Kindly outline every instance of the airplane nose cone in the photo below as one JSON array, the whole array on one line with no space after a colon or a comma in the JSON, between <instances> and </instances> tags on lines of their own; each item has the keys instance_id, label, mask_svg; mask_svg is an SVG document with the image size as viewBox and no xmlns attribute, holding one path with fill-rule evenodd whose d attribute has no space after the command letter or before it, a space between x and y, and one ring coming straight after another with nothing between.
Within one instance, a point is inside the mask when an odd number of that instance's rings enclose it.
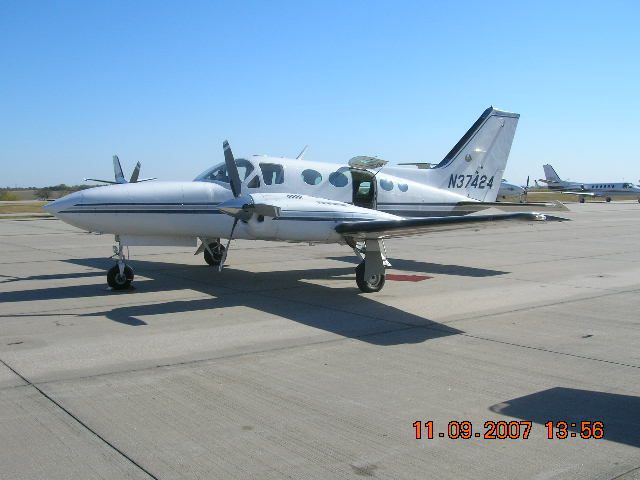
<instances>
[{"instance_id":1,"label":"airplane nose cone","mask_svg":"<svg viewBox=\"0 0 640 480\"><path fill-rule=\"evenodd\" d=\"M43 206L43 209L47 212L57 217L58 217L71 207L77 203L81 202L82 198L82 192L75 192L65 196L54 201L50 202Z\"/></svg>"}]
</instances>

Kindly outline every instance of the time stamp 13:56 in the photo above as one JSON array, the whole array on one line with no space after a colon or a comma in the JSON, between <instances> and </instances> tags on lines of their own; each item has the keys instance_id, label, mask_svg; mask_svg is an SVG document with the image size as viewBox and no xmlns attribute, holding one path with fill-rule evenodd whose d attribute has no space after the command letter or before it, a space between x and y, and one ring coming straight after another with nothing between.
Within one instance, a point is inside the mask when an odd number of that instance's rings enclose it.
<instances>
[{"instance_id":1,"label":"time stamp 13:56","mask_svg":"<svg viewBox=\"0 0 640 480\"><path fill-rule=\"evenodd\" d=\"M433 420L423 421L418 420L413 423L416 440L437 438L464 439L480 438L487 439L529 439L533 422L528 420L512 421L498 421L488 420L484 422L482 429L475 428L472 422L468 420L453 420L448 422L446 428L441 431L437 429ZM560 420L550 420L545 423L547 439L565 439L570 438L593 439L604 439L605 431L604 422L599 420L586 420L575 422Z\"/></svg>"}]
</instances>

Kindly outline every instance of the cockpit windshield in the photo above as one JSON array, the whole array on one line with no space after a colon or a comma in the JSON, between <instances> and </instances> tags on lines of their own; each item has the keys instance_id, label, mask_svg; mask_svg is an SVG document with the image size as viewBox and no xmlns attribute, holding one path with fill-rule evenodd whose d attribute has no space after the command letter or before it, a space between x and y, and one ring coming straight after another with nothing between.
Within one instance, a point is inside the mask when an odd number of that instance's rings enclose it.
<instances>
[{"instance_id":1,"label":"cockpit windshield","mask_svg":"<svg viewBox=\"0 0 640 480\"><path fill-rule=\"evenodd\" d=\"M633 188L633 185L629 183L625 183L624 185L623 183L623 188L625 188L629 189Z\"/></svg>"},{"instance_id":2,"label":"cockpit windshield","mask_svg":"<svg viewBox=\"0 0 640 480\"><path fill-rule=\"evenodd\" d=\"M230 183L230 182L225 163L223 162L205 171L196 177L193 181L203 181L207 182L218 181L226 183ZM239 175L241 180L245 180L253 172L255 168L248 160L239 158L241 159L235 159L235 163L238 169Z\"/></svg>"}]
</instances>

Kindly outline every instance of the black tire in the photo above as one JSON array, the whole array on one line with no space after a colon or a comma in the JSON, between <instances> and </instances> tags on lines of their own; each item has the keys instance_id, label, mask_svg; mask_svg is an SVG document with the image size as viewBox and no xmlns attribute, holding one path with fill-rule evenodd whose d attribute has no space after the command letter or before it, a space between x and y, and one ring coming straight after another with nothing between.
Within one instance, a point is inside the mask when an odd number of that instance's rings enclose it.
<instances>
[{"instance_id":1,"label":"black tire","mask_svg":"<svg viewBox=\"0 0 640 480\"><path fill-rule=\"evenodd\" d=\"M204 258L206 263L211 266L219 266L221 262L224 255L225 247L221 244L217 242L209 243L209 249L213 252L212 256L208 249L204 249Z\"/></svg>"},{"instance_id":2,"label":"black tire","mask_svg":"<svg viewBox=\"0 0 640 480\"><path fill-rule=\"evenodd\" d=\"M605 199L607 203L611 202L612 198L611 200L611 197L608 197Z\"/></svg>"},{"instance_id":3,"label":"black tire","mask_svg":"<svg viewBox=\"0 0 640 480\"><path fill-rule=\"evenodd\" d=\"M579 200L580 203L585 203L585 198L583 197L582 196Z\"/></svg>"},{"instance_id":4,"label":"black tire","mask_svg":"<svg viewBox=\"0 0 640 480\"><path fill-rule=\"evenodd\" d=\"M365 279L365 263L361 262L355 269L356 275L356 282L360 290L365 293L372 293L380 291L383 287L385 283L385 274L375 276L370 279Z\"/></svg>"},{"instance_id":5,"label":"black tire","mask_svg":"<svg viewBox=\"0 0 640 480\"><path fill-rule=\"evenodd\" d=\"M134 273L131 267L125 265L124 269L124 273L125 274L121 275L117 264L108 270L107 277L107 282L110 287L114 290L124 290L130 288L132 282L134 278Z\"/></svg>"}]
</instances>

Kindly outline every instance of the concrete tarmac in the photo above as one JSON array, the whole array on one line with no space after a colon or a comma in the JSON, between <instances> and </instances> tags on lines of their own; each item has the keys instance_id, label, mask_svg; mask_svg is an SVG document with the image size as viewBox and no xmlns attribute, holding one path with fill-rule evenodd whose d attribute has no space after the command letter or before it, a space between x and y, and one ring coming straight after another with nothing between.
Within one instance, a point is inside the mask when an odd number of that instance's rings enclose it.
<instances>
[{"instance_id":1,"label":"concrete tarmac","mask_svg":"<svg viewBox=\"0 0 640 480\"><path fill-rule=\"evenodd\" d=\"M0 479L186 478L271 479L289 478L622 479L640 479L640 206L636 201L607 204L574 204L566 214L573 222L502 225L494 229L447 232L386 242L394 273L418 276L390 279L381 293L362 295L355 285L355 257L347 247L234 241L225 272L219 273L184 248L131 248L131 264L136 272L135 290L110 292L105 279L113 237L87 234L54 219L0 220ZM604 439L580 439L582 421L604 423ZM515 438L483 438L492 422L506 422ZM433 421L433 438L415 438L415 422ZM472 422L471 439L455 438L458 423ZM566 439L561 428L552 429L554 439L548 439L547 422L567 421ZM521 438L528 422L532 422L528 438Z\"/></svg>"}]
</instances>

